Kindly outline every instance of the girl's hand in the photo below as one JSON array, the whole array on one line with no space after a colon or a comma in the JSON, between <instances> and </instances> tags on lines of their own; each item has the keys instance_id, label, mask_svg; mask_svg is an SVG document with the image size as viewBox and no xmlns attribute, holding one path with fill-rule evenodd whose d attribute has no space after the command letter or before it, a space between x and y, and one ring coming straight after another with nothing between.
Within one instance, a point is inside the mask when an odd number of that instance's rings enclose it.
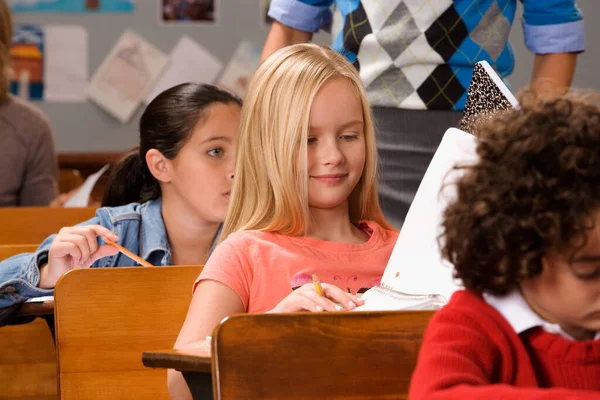
<instances>
[{"instance_id":1,"label":"girl's hand","mask_svg":"<svg viewBox=\"0 0 600 400\"><path fill-rule=\"evenodd\" d=\"M118 253L118 249L113 246L107 245L98 246L97 236L103 236L114 241L118 240L118 237L112 232L106 228L99 225L89 225L87 226L80 226L66 227L62 228L54 239L49 250L48 257L48 263L40 268L40 288L53 288L60 277L69 270L81 268L88 268L98 259Z\"/></svg>"},{"instance_id":2,"label":"girl's hand","mask_svg":"<svg viewBox=\"0 0 600 400\"><path fill-rule=\"evenodd\" d=\"M279 313L303 311L319 312L324 311L350 311L360 305L364 304L364 301L356 296L346 292L334 285L322 283L323 296L317 294L314 284L308 283L297 289L290 294L279 303L270 313ZM340 303L342 307L338 306Z\"/></svg>"}]
</instances>

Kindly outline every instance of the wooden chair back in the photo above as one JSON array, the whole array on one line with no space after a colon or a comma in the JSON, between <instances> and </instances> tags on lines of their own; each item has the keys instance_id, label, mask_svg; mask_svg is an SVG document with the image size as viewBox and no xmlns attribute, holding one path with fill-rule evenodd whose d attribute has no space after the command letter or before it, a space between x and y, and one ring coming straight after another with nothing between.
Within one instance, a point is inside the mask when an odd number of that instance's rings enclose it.
<instances>
[{"instance_id":1,"label":"wooden chair back","mask_svg":"<svg viewBox=\"0 0 600 400\"><path fill-rule=\"evenodd\" d=\"M14 400L57 400L57 389L56 354L52 335L45 320L37 318L33 322L21 325L13 325L0 327L0 342L2 346L0 353L0 381L2 385L0 398Z\"/></svg>"},{"instance_id":2,"label":"wooden chair back","mask_svg":"<svg viewBox=\"0 0 600 400\"><path fill-rule=\"evenodd\" d=\"M145 368L140 360L142 352L149 349L172 347L181 328L192 296L191 286L202 270L202 266L176 266L172 267L141 267L73 270L64 275L57 284L55 290L55 323L59 378L59 392L61 400L112 399L169 399L166 382L166 371Z\"/></svg>"},{"instance_id":3,"label":"wooden chair back","mask_svg":"<svg viewBox=\"0 0 600 400\"><path fill-rule=\"evenodd\" d=\"M10 245L0 245L0 261L1 261L18 254L35 252L39 246L38 244L14 244Z\"/></svg>"},{"instance_id":4,"label":"wooden chair back","mask_svg":"<svg viewBox=\"0 0 600 400\"><path fill-rule=\"evenodd\" d=\"M92 207L78 208L60 208L38 207L9 207L5 208L0 208L0 223L3 227L0 231L0 245L17 244L25 244L40 243L50 235L59 231L62 227L75 225L91 218L95 215L96 209Z\"/></svg>"},{"instance_id":5,"label":"wooden chair back","mask_svg":"<svg viewBox=\"0 0 600 400\"><path fill-rule=\"evenodd\" d=\"M415 365L424 330L433 313L429 311L397 311L390 312L322 313L243 315L233 316L218 325L212 336L213 366L213 391L216 399L224 400L245 398L282 399L403 399L407 397L410 378Z\"/></svg>"},{"instance_id":6,"label":"wooden chair back","mask_svg":"<svg viewBox=\"0 0 600 400\"><path fill-rule=\"evenodd\" d=\"M66 193L82 185L84 181L79 171L80 170L69 168L60 168L58 182L59 180L59 193Z\"/></svg>"}]
</instances>

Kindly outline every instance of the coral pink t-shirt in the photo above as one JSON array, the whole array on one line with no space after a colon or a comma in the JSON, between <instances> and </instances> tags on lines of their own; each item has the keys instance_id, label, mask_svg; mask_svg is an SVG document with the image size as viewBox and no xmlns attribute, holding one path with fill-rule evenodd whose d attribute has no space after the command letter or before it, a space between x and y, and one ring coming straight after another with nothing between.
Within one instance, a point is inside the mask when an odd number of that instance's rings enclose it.
<instances>
[{"instance_id":1,"label":"coral pink t-shirt","mask_svg":"<svg viewBox=\"0 0 600 400\"><path fill-rule=\"evenodd\" d=\"M365 221L357 226L371 236L366 243L358 244L335 243L306 237L294 237L271 232L253 231L243 231L232 234L214 250L193 287L194 292L200 280L215 280L232 288L239 296L247 313L268 312L295 289L312 281L312 272L316 273L322 282L336 285L344 290L354 294L361 293L374 286L378 285L398 236L397 232L385 229L375 222Z\"/></svg>"}]
</instances>

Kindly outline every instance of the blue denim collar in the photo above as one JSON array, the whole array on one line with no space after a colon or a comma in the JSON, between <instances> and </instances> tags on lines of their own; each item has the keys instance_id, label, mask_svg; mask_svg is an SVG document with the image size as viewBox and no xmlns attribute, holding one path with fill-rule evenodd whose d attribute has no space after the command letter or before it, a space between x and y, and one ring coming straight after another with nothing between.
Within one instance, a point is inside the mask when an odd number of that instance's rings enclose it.
<instances>
[{"instance_id":1,"label":"blue denim collar","mask_svg":"<svg viewBox=\"0 0 600 400\"><path fill-rule=\"evenodd\" d=\"M168 258L165 262L170 263L171 259L170 249L167 238L167 234L162 215L162 200L160 198L144 203L140 211L141 217L140 242L140 254L143 259L148 260L153 252L163 252Z\"/></svg>"},{"instance_id":2,"label":"blue denim collar","mask_svg":"<svg viewBox=\"0 0 600 400\"><path fill-rule=\"evenodd\" d=\"M143 204L140 212L141 216L140 242L140 254L143 259L149 260L152 253L157 252L164 252L161 265L170 265L172 260L166 229L162 215L162 201L159 197L158 199L149 201ZM219 227L209 251L209 257L218 243L222 228L222 223Z\"/></svg>"}]
</instances>

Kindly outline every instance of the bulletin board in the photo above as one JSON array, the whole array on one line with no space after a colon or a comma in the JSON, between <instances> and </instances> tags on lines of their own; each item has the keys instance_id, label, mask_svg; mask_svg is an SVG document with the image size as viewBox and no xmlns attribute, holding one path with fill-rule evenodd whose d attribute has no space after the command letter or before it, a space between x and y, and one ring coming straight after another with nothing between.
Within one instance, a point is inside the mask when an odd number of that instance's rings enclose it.
<instances>
[{"instance_id":1,"label":"bulletin board","mask_svg":"<svg viewBox=\"0 0 600 400\"><path fill-rule=\"evenodd\" d=\"M242 40L262 47L269 29L264 8L269 0L215 0L213 19L192 21L170 20L163 13L161 0L135 0L134 10L129 12L110 10L71 10L59 12L44 10L21 12L12 12L15 25L52 25L54 30L63 27L82 26L87 33L89 55L87 59L90 80L126 30L132 32L169 56L183 36L200 45L222 63L221 76ZM141 104L124 123L93 101L72 102L50 101L45 99L31 101L44 112L51 122L55 137L57 153L99 152L120 152L134 147L138 141L137 125L146 102ZM58 0L67 3L83 3L88 6L99 7L109 3L105 0ZM315 36L315 42L326 44L330 42L329 36L323 33ZM43 57L53 57L46 53Z\"/></svg>"}]
</instances>

